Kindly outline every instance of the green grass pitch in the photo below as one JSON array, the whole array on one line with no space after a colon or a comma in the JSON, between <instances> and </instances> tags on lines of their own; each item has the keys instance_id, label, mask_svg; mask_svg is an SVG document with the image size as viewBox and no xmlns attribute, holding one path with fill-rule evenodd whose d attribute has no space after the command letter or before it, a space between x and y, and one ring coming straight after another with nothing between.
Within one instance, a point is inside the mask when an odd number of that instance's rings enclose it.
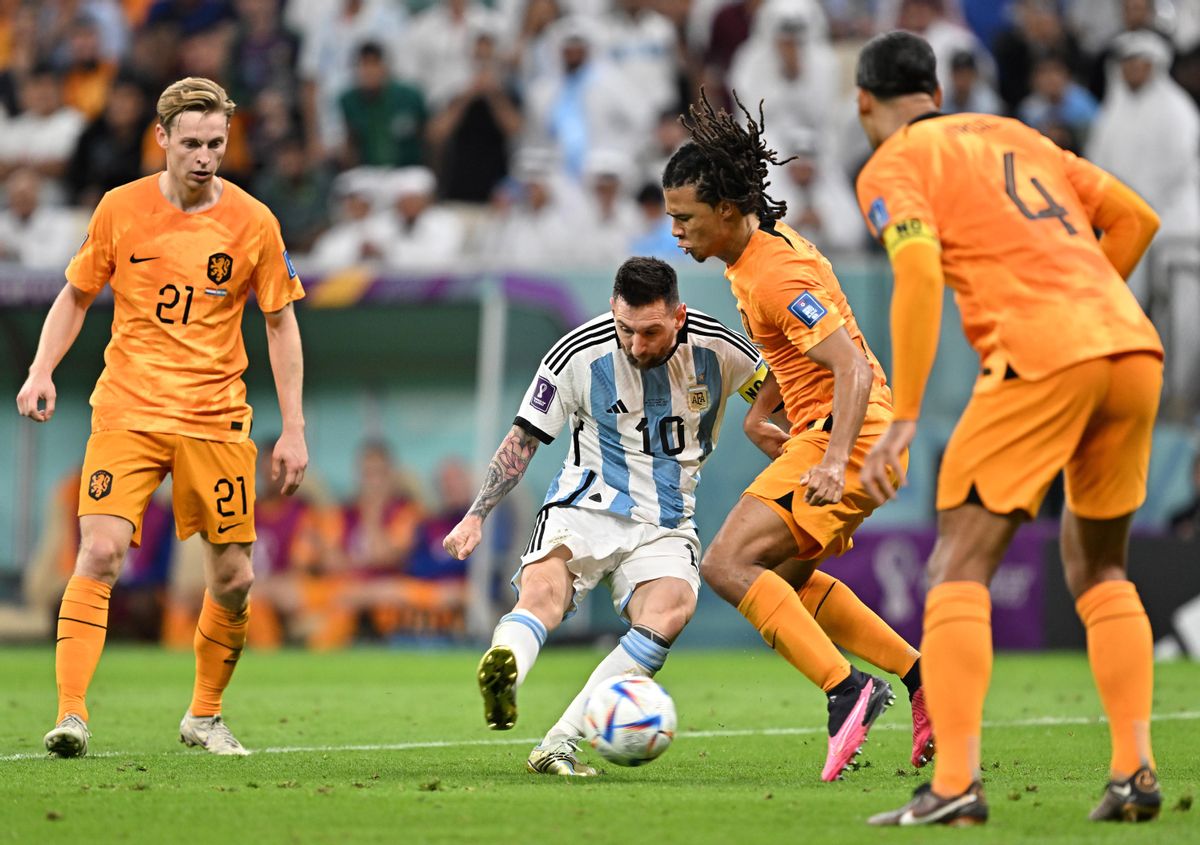
<instances>
[{"instance_id":1,"label":"green grass pitch","mask_svg":"<svg viewBox=\"0 0 1200 845\"><path fill-rule=\"evenodd\" d=\"M295 652L246 654L225 702L226 718L254 756L220 759L180 746L175 728L191 694L191 655L111 646L102 661L91 691L91 757L55 761L41 756L41 738L54 717L53 657L51 647L0 651L0 843L336 843L786 843L927 842L1040 843L1200 843L1200 810L1189 809L1200 780L1200 664L1174 663L1157 667L1154 739L1166 798L1161 819L1143 826L1089 824L1085 815L1100 795L1107 767L1107 733L1083 655L999 656L987 708L983 758L992 820L977 830L875 830L864 825L866 815L901 804L924 777L907 766L910 741L907 700L901 687L896 706L880 720L864 753L866 765L835 785L818 781L825 746L823 698L782 660L767 650L708 652L680 650L659 677L676 700L681 733L663 758L639 770L609 766L601 779L576 781L526 774L522 762L535 739L552 723L600 655L599 651L548 649L522 690L519 724L507 734L486 731L472 677L477 653L364 650L324 656Z\"/></svg>"}]
</instances>

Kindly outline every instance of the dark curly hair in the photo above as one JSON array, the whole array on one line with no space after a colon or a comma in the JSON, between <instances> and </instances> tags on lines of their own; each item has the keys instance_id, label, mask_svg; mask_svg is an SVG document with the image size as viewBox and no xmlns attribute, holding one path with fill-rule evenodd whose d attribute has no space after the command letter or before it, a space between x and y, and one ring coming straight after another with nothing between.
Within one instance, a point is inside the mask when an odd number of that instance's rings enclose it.
<instances>
[{"instance_id":1,"label":"dark curly hair","mask_svg":"<svg viewBox=\"0 0 1200 845\"><path fill-rule=\"evenodd\" d=\"M662 182L664 189L693 185L699 200L714 206L723 199L733 203L742 214L756 213L763 222L781 219L786 213L786 203L772 199L765 190L770 184L767 178L768 165L783 165L792 158L780 160L776 151L768 148L762 138L765 122L761 100L757 123L733 91L733 98L747 121L744 127L726 110L713 108L702 87L699 101L689 106L688 115L679 118L692 135L692 140L680 148L670 159L664 171Z\"/></svg>"},{"instance_id":2,"label":"dark curly hair","mask_svg":"<svg viewBox=\"0 0 1200 845\"><path fill-rule=\"evenodd\" d=\"M671 308L679 303L677 276L673 268L664 261L651 257L633 257L628 259L621 265L616 274L613 289L613 297L622 299L631 306L639 307L661 301Z\"/></svg>"}]
</instances>

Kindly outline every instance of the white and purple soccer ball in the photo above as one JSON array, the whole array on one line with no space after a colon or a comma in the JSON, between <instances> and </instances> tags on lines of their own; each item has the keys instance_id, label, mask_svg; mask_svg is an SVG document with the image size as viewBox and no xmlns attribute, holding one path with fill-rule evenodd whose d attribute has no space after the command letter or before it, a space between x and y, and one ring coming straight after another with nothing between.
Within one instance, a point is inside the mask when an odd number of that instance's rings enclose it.
<instances>
[{"instance_id":1,"label":"white and purple soccer ball","mask_svg":"<svg viewBox=\"0 0 1200 845\"><path fill-rule=\"evenodd\" d=\"M604 681L592 691L585 708L585 731L588 742L606 760L622 766L639 766L655 760L671 745L676 729L676 714L673 700L660 685L648 676L621 675Z\"/></svg>"}]
</instances>

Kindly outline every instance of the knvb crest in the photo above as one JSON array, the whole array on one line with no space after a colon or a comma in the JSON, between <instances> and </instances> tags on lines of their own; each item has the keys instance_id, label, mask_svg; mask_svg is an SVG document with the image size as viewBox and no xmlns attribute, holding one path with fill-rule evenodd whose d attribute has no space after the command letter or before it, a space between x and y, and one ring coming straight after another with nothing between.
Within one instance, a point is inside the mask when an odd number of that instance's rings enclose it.
<instances>
[{"instance_id":1,"label":"knvb crest","mask_svg":"<svg viewBox=\"0 0 1200 845\"><path fill-rule=\"evenodd\" d=\"M232 275L232 260L231 256L225 253L215 253L208 258L207 269L207 276L213 283L218 285L222 284L230 279Z\"/></svg>"},{"instance_id":2,"label":"knvb crest","mask_svg":"<svg viewBox=\"0 0 1200 845\"><path fill-rule=\"evenodd\" d=\"M94 500L99 500L105 497L111 492L113 480L112 474L104 470L98 470L91 475L88 490L89 496Z\"/></svg>"}]
</instances>

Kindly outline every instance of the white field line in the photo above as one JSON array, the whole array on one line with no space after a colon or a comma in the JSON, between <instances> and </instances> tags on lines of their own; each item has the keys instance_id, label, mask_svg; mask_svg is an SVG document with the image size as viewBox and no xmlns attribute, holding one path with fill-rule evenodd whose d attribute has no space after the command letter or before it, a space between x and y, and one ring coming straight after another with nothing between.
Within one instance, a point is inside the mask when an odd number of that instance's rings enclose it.
<instances>
[{"instance_id":1,"label":"white field line","mask_svg":"<svg viewBox=\"0 0 1200 845\"><path fill-rule=\"evenodd\" d=\"M257 754L312 753L409 750L524 745L531 746L540 741L541 737L500 737L486 739L429 741L377 744L267 747L253 750ZM748 729L726 729L678 732L676 739L727 738L762 736L796 736L826 734L826 727L808 727ZM984 729L1031 727L1051 727L1105 724L1104 717L1034 717L1026 719L985 722ZM173 755L181 752L132 752L106 751L87 755L91 757L121 757L144 758ZM1200 720L1200 711L1185 711L1152 716L1152 721L1181 721ZM0 762L46 758L46 753L20 753L0 756ZM884 723L873 727L874 731L908 731L912 728L907 724Z\"/></svg>"}]
</instances>

